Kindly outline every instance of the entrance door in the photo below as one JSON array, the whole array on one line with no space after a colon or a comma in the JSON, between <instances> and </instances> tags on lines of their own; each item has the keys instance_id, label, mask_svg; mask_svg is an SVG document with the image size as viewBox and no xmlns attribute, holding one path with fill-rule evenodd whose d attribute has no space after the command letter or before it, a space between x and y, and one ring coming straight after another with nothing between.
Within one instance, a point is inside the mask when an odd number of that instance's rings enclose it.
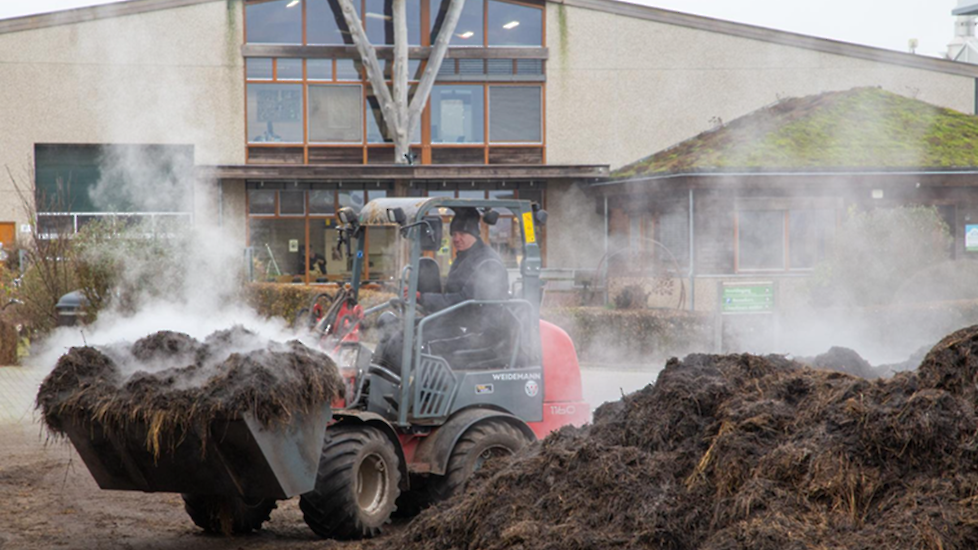
<instances>
[{"instance_id":1,"label":"entrance door","mask_svg":"<svg viewBox=\"0 0 978 550\"><path fill-rule=\"evenodd\" d=\"M4 249L9 251L13 249L15 244L15 223L11 222L0 222L0 249Z\"/></svg>"}]
</instances>

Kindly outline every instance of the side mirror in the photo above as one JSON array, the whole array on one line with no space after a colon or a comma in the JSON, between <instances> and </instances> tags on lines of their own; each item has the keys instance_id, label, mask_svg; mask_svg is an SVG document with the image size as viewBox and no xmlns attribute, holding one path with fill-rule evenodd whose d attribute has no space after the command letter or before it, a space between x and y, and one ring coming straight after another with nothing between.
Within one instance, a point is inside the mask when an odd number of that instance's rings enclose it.
<instances>
[{"instance_id":1,"label":"side mirror","mask_svg":"<svg viewBox=\"0 0 978 550\"><path fill-rule=\"evenodd\" d=\"M482 219L487 225L494 226L497 222L499 218L499 212L495 211L490 208L488 208L483 212Z\"/></svg>"},{"instance_id":2,"label":"side mirror","mask_svg":"<svg viewBox=\"0 0 978 550\"><path fill-rule=\"evenodd\" d=\"M389 221L397 224L400 226L404 226L407 220L406 215L403 209L399 207L395 208L387 209L387 216Z\"/></svg>"},{"instance_id":3,"label":"side mirror","mask_svg":"<svg viewBox=\"0 0 978 550\"><path fill-rule=\"evenodd\" d=\"M442 221L440 217L436 216L430 216L425 218L425 223L420 223L420 237L422 250L427 251L437 251L441 248L443 231Z\"/></svg>"},{"instance_id":4,"label":"side mirror","mask_svg":"<svg viewBox=\"0 0 978 550\"><path fill-rule=\"evenodd\" d=\"M548 218L548 212L542 209L538 209L534 214L534 218L538 226L545 226Z\"/></svg>"},{"instance_id":5,"label":"side mirror","mask_svg":"<svg viewBox=\"0 0 978 550\"><path fill-rule=\"evenodd\" d=\"M337 217L342 225L357 227L358 223L358 215L352 207L342 207L337 213Z\"/></svg>"}]
</instances>

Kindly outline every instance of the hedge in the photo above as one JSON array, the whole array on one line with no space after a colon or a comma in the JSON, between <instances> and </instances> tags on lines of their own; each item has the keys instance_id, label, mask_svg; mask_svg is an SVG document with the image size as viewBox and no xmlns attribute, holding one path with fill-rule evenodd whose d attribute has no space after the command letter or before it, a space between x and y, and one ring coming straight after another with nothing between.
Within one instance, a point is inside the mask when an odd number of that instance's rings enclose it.
<instances>
[{"instance_id":1,"label":"hedge","mask_svg":"<svg viewBox=\"0 0 978 550\"><path fill-rule=\"evenodd\" d=\"M601 362L632 362L651 363L663 361L673 356L683 356L692 352L708 352L713 348L713 314L695 313L672 309L649 309L617 310L595 307L570 307L566 308L549 308L541 311L541 317L566 330L574 341L579 357L582 361Z\"/></svg>"},{"instance_id":2,"label":"hedge","mask_svg":"<svg viewBox=\"0 0 978 550\"><path fill-rule=\"evenodd\" d=\"M294 321L299 311L307 307L316 296L324 293L330 295L319 300L320 305L324 308L328 307L332 298L338 291L337 286L314 286L299 284L261 283L250 283L245 286L244 292L246 301L261 315L267 317L280 317L284 319L291 325ZM359 295L360 304L365 308L372 307L390 299L394 295L374 288L361 288Z\"/></svg>"}]
</instances>

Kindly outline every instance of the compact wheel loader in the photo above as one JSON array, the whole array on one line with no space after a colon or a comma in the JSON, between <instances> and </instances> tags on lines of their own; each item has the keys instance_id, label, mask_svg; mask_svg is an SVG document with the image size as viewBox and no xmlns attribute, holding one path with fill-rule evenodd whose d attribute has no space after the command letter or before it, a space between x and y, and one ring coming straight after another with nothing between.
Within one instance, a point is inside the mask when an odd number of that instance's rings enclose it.
<instances>
[{"instance_id":1,"label":"compact wheel loader","mask_svg":"<svg viewBox=\"0 0 978 550\"><path fill-rule=\"evenodd\" d=\"M189 437L171 453L155 457L144 452L139 426L127 434L100 433L97 429L69 431L69 436L102 489L182 492L190 519L205 530L241 533L259 529L279 500L298 496L305 521L314 532L326 538L352 539L376 536L395 512L410 514L457 491L486 460L508 454L564 425L580 425L590 420L590 408L582 399L580 371L573 343L562 329L539 319L541 261L536 228L545 221L547 213L528 201L433 198L385 198L368 202L359 213L345 207L338 212L339 243L352 259L352 280L339 291L326 311L306 317L306 325L323 348L335 358L346 385L345 396L314 414L296 417L287 427L264 428L248 415L215 423L205 438ZM509 211L520 234L520 273L508 300L469 301L426 315L417 299L419 291L438 291L441 282L431 256L442 247L442 216L457 208L475 208L487 224L495 224L500 212ZM406 296L366 310L357 302L369 234L375 230L397 233L392 250L402 265L396 287ZM492 333L468 332L456 342L434 341L435 327L463 311L492 319ZM383 362L361 339L368 324L375 333L400 333L399 369Z\"/></svg>"}]
</instances>

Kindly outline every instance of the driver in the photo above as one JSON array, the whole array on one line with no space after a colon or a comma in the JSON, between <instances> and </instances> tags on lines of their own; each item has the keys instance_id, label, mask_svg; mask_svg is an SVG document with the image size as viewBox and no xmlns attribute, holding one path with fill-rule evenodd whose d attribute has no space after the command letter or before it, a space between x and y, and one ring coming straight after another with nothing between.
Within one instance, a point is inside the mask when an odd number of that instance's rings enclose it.
<instances>
[{"instance_id":1,"label":"driver","mask_svg":"<svg viewBox=\"0 0 978 550\"><path fill-rule=\"evenodd\" d=\"M498 253L485 243L480 236L480 216L476 208L457 208L450 226L451 239L457 254L451 266L443 291L418 293L418 301L429 315L468 300L508 300L508 273ZM453 348L477 347L479 342L473 341L479 336L489 332L498 321L493 313L478 307L465 307L436 320L425 328L425 340L431 344L433 349L445 350ZM395 372L400 372L403 335L399 332L380 342L380 363Z\"/></svg>"}]
</instances>

